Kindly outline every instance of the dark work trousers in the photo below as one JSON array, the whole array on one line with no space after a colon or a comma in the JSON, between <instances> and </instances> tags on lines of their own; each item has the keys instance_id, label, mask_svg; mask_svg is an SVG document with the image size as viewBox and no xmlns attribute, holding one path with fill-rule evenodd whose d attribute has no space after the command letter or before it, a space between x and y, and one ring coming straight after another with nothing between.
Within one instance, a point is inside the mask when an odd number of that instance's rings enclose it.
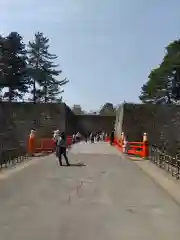
<instances>
[{"instance_id":1,"label":"dark work trousers","mask_svg":"<svg viewBox=\"0 0 180 240\"><path fill-rule=\"evenodd\" d=\"M94 143L94 137L91 137L91 143Z\"/></svg>"},{"instance_id":2,"label":"dark work trousers","mask_svg":"<svg viewBox=\"0 0 180 240\"><path fill-rule=\"evenodd\" d=\"M66 162L67 166L69 166L70 165L68 159L67 155L66 154L66 148L64 147L59 147L58 151L58 155L59 161L60 166L62 166L62 154Z\"/></svg>"}]
</instances>

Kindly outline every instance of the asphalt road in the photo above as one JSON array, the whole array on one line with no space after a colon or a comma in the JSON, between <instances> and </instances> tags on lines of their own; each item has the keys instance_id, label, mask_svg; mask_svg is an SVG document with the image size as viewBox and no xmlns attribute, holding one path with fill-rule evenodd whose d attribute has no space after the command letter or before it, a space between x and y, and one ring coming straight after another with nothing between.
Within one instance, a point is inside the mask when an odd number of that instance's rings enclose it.
<instances>
[{"instance_id":1,"label":"asphalt road","mask_svg":"<svg viewBox=\"0 0 180 240\"><path fill-rule=\"evenodd\" d=\"M132 239L145 240L180 240L180 208L171 198L168 194L164 191L147 175L132 162L126 159L122 159L114 148L104 143L87 144L81 143L74 146L69 155L70 160L73 165L69 167L59 167L58 163L54 155L34 160L18 171L8 172L8 175L0 180L0 239L3 240L110 240L128 240Z\"/></svg>"}]
</instances>

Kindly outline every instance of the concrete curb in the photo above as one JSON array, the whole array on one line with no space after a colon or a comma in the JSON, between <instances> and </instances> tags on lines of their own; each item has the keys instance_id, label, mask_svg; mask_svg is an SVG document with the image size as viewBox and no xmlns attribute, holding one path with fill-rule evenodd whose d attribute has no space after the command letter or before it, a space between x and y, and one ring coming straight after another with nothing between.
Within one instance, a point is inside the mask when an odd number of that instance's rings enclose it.
<instances>
[{"instance_id":1,"label":"concrete curb","mask_svg":"<svg viewBox=\"0 0 180 240\"><path fill-rule=\"evenodd\" d=\"M179 180L174 179L170 174L159 168L151 162L149 161L151 160L144 160L140 158L131 157L127 156L122 153L119 154L122 156L122 157L132 161L135 164L145 173L155 181L156 183L157 184L170 195L176 203L180 206L180 184Z\"/></svg>"},{"instance_id":2,"label":"concrete curb","mask_svg":"<svg viewBox=\"0 0 180 240\"><path fill-rule=\"evenodd\" d=\"M172 179L171 180L171 175L169 176L164 176L161 169L158 169L158 167L154 165L148 160L144 162L134 162L137 166L150 176L159 186L169 193L174 200L180 205L180 185L177 183Z\"/></svg>"}]
</instances>

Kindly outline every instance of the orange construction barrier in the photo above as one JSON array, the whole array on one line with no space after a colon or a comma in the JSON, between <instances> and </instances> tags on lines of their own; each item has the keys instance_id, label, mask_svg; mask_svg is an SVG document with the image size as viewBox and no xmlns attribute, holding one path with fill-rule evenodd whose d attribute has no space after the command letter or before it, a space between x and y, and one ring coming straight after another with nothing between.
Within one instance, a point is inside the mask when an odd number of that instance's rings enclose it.
<instances>
[{"instance_id":1,"label":"orange construction barrier","mask_svg":"<svg viewBox=\"0 0 180 240\"><path fill-rule=\"evenodd\" d=\"M43 138L39 140L41 141L40 142L39 147L36 143L36 149L35 151L39 153L40 152L54 152L54 151L56 148L56 141L52 138ZM72 143L72 136L67 136L67 142L68 148Z\"/></svg>"},{"instance_id":2,"label":"orange construction barrier","mask_svg":"<svg viewBox=\"0 0 180 240\"><path fill-rule=\"evenodd\" d=\"M132 155L137 155L141 157L143 157L143 142L128 142L128 147L127 154Z\"/></svg>"},{"instance_id":3,"label":"orange construction barrier","mask_svg":"<svg viewBox=\"0 0 180 240\"><path fill-rule=\"evenodd\" d=\"M123 132L122 131L120 139L116 138L114 139L114 143L118 149L122 152L123 150L124 141L125 137Z\"/></svg>"},{"instance_id":4,"label":"orange construction barrier","mask_svg":"<svg viewBox=\"0 0 180 240\"><path fill-rule=\"evenodd\" d=\"M37 153L42 152L53 152L55 148L55 144L56 144L55 140L51 138L44 138L40 139L40 146L36 146L36 153L39 152Z\"/></svg>"},{"instance_id":5,"label":"orange construction barrier","mask_svg":"<svg viewBox=\"0 0 180 240\"><path fill-rule=\"evenodd\" d=\"M121 140L118 140L116 137L114 140L114 144L121 152L122 150Z\"/></svg>"},{"instance_id":6,"label":"orange construction barrier","mask_svg":"<svg viewBox=\"0 0 180 240\"><path fill-rule=\"evenodd\" d=\"M143 141L141 142L127 142L125 137L124 133L121 133L121 136L119 140L116 137L114 142L117 148L122 152L126 153L130 155L134 155L139 156L143 158L148 158L149 154L149 146L148 142L147 133L144 133L143 137Z\"/></svg>"},{"instance_id":7,"label":"orange construction barrier","mask_svg":"<svg viewBox=\"0 0 180 240\"><path fill-rule=\"evenodd\" d=\"M121 151L122 140L123 141L122 139L121 141L122 137L122 133L123 134L122 132L121 136L120 140L119 141L115 136L113 145L118 146ZM105 138L105 142L110 142L110 137L109 136Z\"/></svg>"},{"instance_id":8,"label":"orange construction barrier","mask_svg":"<svg viewBox=\"0 0 180 240\"><path fill-rule=\"evenodd\" d=\"M108 137L106 137L105 140L105 142L110 142L110 138Z\"/></svg>"},{"instance_id":9,"label":"orange construction barrier","mask_svg":"<svg viewBox=\"0 0 180 240\"><path fill-rule=\"evenodd\" d=\"M72 136L67 136L67 145L70 146L72 145Z\"/></svg>"}]
</instances>

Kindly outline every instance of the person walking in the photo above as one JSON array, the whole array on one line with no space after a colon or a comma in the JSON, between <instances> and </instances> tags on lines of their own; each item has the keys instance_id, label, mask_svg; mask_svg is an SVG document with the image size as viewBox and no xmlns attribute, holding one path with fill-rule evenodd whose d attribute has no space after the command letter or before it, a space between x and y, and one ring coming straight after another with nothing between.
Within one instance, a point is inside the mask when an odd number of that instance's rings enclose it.
<instances>
[{"instance_id":1,"label":"person walking","mask_svg":"<svg viewBox=\"0 0 180 240\"><path fill-rule=\"evenodd\" d=\"M87 143L88 139L87 133L85 131L84 138L85 142Z\"/></svg>"},{"instance_id":2,"label":"person walking","mask_svg":"<svg viewBox=\"0 0 180 240\"><path fill-rule=\"evenodd\" d=\"M76 140L76 135L74 133L72 136L72 143L75 144Z\"/></svg>"},{"instance_id":3,"label":"person walking","mask_svg":"<svg viewBox=\"0 0 180 240\"><path fill-rule=\"evenodd\" d=\"M100 140L100 133L97 133L97 142L101 141Z\"/></svg>"},{"instance_id":4,"label":"person walking","mask_svg":"<svg viewBox=\"0 0 180 240\"><path fill-rule=\"evenodd\" d=\"M66 162L67 166L70 166L68 158L66 152L67 146L65 133L63 132L57 143L58 151L58 155L57 153L58 157L60 166L62 166L62 154Z\"/></svg>"},{"instance_id":5,"label":"person walking","mask_svg":"<svg viewBox=\"0 0 180 240\"><path fill-rule=\"evenodd\" d=\"M60 131L59 130L55 130L53 134L54 146L54 150L56 153L57 144L58 140L60 137Z\"/></svg>"},{"instance_id":6,"label":"person walking","mask_svg":"<svg viewBox=\"0 0 180 240\"><path fill-rule=\"evenodd\" d=\"M94 140L95 136L93 132L90 134L90 139L91 143L94 143Z\"/></svg>"},{"instance_id":7,"label":"person walking","mask_svg":"<svg viewBox=\"0 0 180 240\"><path fill-rule=\"evenodd\" d=\"M111 133L110 140L110 144L113 145L114 141L114 129Z\"/></svg>"}]
</instances>

